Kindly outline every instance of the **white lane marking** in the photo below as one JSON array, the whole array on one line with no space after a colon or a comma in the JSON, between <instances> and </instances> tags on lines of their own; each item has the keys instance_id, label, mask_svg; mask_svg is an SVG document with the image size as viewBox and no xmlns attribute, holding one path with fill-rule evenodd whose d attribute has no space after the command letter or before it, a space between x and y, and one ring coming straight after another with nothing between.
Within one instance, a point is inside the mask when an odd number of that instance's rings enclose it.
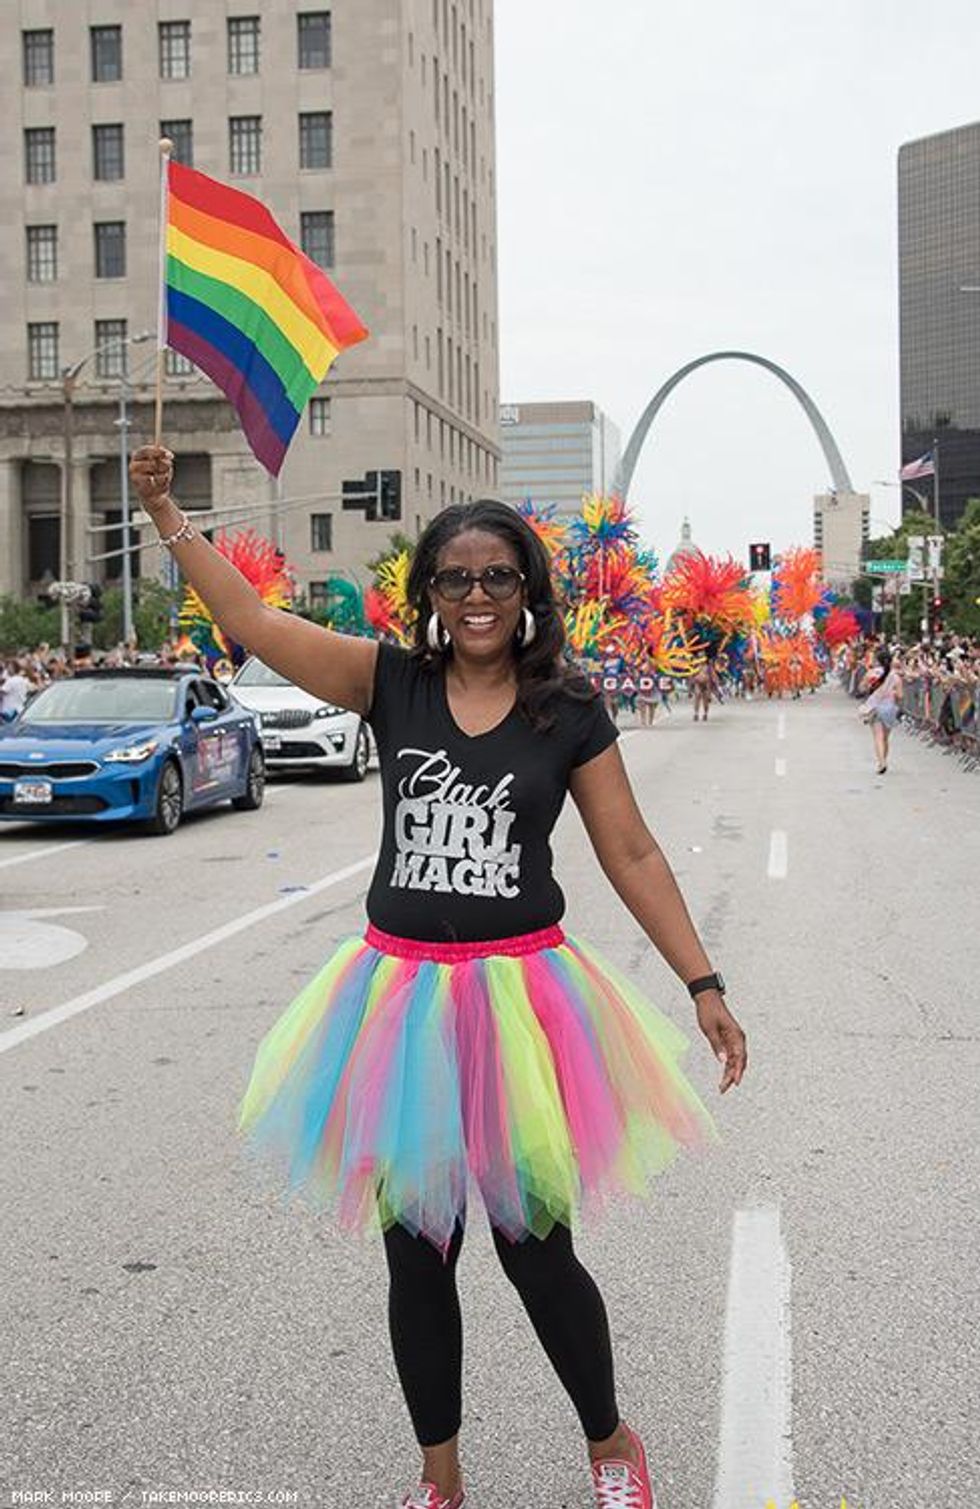
<instances>
[{"instance_id":1,"label":"white lane marking","mask_svg":"<svg viewBox=\"0 0 980 1509\"><path fill-rule=\"evenodd\" d=\"M291 892L226 923L204 935L132 969L46 1012L35 1020L23 1023L0 1035L0 1053L7 1051L38 1034L144 982L284 910L350 878L375 864L376 855L372 854L322 878L300 891Z\"/></svg>"},{"instance_id":2,"label":"white lane marking","mask_svg":"<svg viewBox=\"0 0 980 1509\"><path fill-rule=\"evenodd\" d=\"M740 1509L774 1503L784 1509L794 1500L791 1429L790 1263L781 1232L778 1205L736 1210L734 1217L725 1325L723 1391L713 1509Z\"/></svg>"},{"instance_id":3,"label":"white lane marking","mask_svg":"<svg viewBox=\"0 0 980 1509\"><path fill-rule=\"evenodd\" d=\"M786 713L781 711L778 715L777 724L777 739L782 740L786 739Z\"/></svg>"},{"instance_id":4,"label":"white lane marking","mask_svg":"<svg viewBox=\"0 0 980 1509\"><path fill-rule=\"evenodd\" d=\"M767 869L767 875L769 879L785 879L788 872L788 836L784 830L772 830L770 838L770 845Z\"/></svg>"},{"instance_id":5,"label":"white lane marking","mask_svg":"<svg viewBox=\"0 0 980 1509\"><path fill-rule=\"evenodd\" d=\"M785 777L787 769L787 760L780 758L776 758L775 763L775 775L778 777Z\"/></svg>"},{"instance_id":6,"label":"white lane marking","mask_svg":"<svg viewBox=\"0 0 980 1509\"><path fill-rule=\"evenodd\" d=\"M36 849L4 859L0 861L0 869L44 858L93 841L89 838L83 838L54 845L41 849Z\"/></svg>"}]
</instances>

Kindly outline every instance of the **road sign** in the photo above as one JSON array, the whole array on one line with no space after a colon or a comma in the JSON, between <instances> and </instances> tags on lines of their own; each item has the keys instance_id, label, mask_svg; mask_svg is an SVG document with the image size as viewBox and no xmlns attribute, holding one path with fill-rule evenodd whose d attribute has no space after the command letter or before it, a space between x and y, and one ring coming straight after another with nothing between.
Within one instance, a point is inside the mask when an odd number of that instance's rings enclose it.
<instances>
[{"instance_id":1,"label":"road sign","mask_svg":"<svg viewBox=\"0 0 980 1509\"><path fill-rule=\"evenodd\" d=\"M899 575L905 572L907 564L905 560L888 559L884 560L869 560L864 563L864 568L869 574Z\"/></svg>"}]
</instances>

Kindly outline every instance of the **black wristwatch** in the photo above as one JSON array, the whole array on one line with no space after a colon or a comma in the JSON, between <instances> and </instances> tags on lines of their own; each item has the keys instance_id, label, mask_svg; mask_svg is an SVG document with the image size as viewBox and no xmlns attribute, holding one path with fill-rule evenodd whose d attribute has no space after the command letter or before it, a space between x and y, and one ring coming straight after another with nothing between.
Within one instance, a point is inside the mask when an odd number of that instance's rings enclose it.
<instances>
[{"instance_id":1,"label":"black wristwatch","mask_svg":"<svg viewBox=\"0 0 980 1509\"><path fill-rule=\"evenodd\" d=\"M709 975L692 980L687 986L691 998L696 1000L697 995L708 990L715 990L723 996L726 990L724 979L718 971Z\"/></svg>"}]
</instances>

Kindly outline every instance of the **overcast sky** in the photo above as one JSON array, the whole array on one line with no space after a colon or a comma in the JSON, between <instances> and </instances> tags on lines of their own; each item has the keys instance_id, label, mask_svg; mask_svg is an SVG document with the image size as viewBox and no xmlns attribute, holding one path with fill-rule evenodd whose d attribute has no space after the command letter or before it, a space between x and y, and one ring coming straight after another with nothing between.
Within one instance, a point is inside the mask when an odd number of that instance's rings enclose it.
<instances>
[{"instance_id":1,"label":"overcast sky","mask_svg":"<svg viewBox=\"0 0 980 1509\"><path fill-rule=\"evenodd\" d=\"M676 368L715 349L751 350L781 364L809 391L834 433L857 491L870 490L875 520L896 518L899 492L870 485L896 473L899 456L895 157L902 142L980 118L980 5L971 0L695 0L496 0L501 401L590 398L607 411L626 440L647 401ZM631 490L648 540L664 555L674 547L685 512L703 549L744 554L749 540L812 544L812 496L829 482L821 450L797 402L774 376L744 363L717 363L695 372L672 394L651 431Z\"/></svg>"}]
</instances>

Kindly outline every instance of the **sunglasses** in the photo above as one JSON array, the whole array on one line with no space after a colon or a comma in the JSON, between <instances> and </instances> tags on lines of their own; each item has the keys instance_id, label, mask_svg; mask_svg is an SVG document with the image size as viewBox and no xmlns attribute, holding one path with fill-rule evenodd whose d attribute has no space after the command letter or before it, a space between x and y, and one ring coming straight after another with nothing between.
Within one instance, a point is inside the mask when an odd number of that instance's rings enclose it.
<instances>
[{"instance_id":1,"label":"sunglasses","mask_svg":"<svg viewBox=\"0 0 980 1509\"><path fill-rule=\"evenodd\" d=\"M473 573L466 568L450 567L436 572L430 579L429 586L447 601L458 602L464 600L478 582L488 597L495 601L505 601L513 597L525 580L524 573L513 567L504 565L491 565L479 573Z\"/></svg>"}]
</instances>

